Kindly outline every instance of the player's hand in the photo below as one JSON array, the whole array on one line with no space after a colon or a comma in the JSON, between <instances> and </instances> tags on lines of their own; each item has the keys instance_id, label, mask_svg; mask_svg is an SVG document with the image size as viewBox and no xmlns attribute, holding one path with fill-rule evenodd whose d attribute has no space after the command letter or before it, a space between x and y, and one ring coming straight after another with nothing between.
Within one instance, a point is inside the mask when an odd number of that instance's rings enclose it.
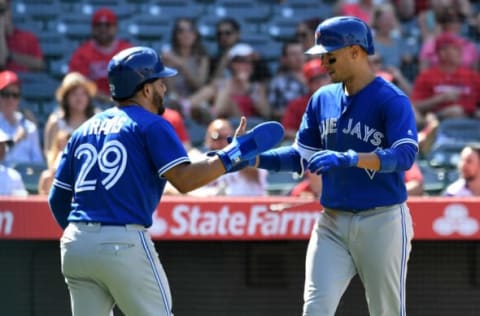
<instances>
[{"instance_id":1,"label":"player's hand","mask_svg":"<svg viewBox=\"0 0 480 316\"><path fill-rule=\"evenodd\" d=\"M262 123L256 126L251 130L242 135L239 135L245 132L246 124L246 120L243 116L230 144L216 153L222 161L227 172L235 171L247 166L251 166L255 165L257 155L276 146L284 137L284 130L282 125L278 122L272 121Z\"/></svg>"},{"instance_id":2,"label":"player's hand","mask_svg":"<svg viewBox=\"0 0 480 316\"><path fill-rule=\"evenodd\" d=\"M314 154L310 159L308 163L308 170L313 173L320 174L332 168L337 167L343 167L343 168L355 166L358 162L358 155L354 150L349 150L346 152L340 152L328 150L323 150Z\"/></svg>"}]
</instances>

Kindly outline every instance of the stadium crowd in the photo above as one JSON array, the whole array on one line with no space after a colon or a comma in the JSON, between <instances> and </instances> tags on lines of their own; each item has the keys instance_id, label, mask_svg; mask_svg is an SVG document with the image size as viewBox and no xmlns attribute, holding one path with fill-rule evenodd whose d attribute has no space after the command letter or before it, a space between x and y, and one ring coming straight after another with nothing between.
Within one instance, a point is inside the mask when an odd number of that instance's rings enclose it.
<instances>
[{"instance_id":1,"label":"stadium crowd","mask_svg":"<svg viewBox=\"0 0 480 316\"><path fill-rule=\"evenodd\" d=\"M222 16L217 14L224 5L221 1L184 1L202 8L194 17L191 9L177 15L158 14L162 2L141 1L137 4L121 0L114 6L85 7L88 1L74 5L70 1L50 0L48 6L70 7L71 13L53 17L29 10L29 1L0 0L0 153L5 146L0 165L0 195L47 194L55 171L57 159L72 132L95 113L115 105L109 96L107 65L112 56L124 48L139 45L151 46L158 51L166 65L178 69L179 74L168 81L165 118L171 122L187 149L198 154L225 141L225 129L230 135L241 116L246 116L251 126L266 120L278 120L286 127L285 142L292 142L309 98L314 91L330 81L318 58L305 56L304 51L314 43L315 28L324 18L334 15L355 15L373 27L376 52L369 61L378 75L394 83L411 98L416 116L420 147L417 163L405 175L409 195L452 195L457 191L464 195L480 195L478 188L469 188L470 184L480 182L480 156L477 149L480 136L480 2L464 0L443 0L415 1L411 0L303 1L245 1L245 6L260 5L270 13L263 19L251 12L249 16L241 16L242 7L227 8ZM319 198L319 178L306 174L305 179L246 171L243 188L259 187L255 194L287 194ZM239 194L235 190L210 186L203 191L218 194ZM220 180L221 185L233 186L237 177ZM126 11L143 18L141 24L128 17ZM455 181L456 189L445 189ZM19 187L19 178L23 178L24 185Z\"/></svg>"}]
</instances>

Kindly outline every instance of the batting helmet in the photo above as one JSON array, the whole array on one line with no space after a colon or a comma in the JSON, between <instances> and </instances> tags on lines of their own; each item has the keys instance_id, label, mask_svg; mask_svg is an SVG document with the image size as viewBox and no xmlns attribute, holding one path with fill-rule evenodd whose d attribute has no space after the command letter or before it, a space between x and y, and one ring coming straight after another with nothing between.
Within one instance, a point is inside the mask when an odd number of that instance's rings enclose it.
<instances>
[{"instance_id":1,"label":"batting helmet","mask_svg":"<svg viewBox=\"0 0 480 316\"><path fill-rule=\"evenodd\" d=\"M315 34L315 45L306 51L306 54L321 54L333 51L352 45L360 45L369 55L373 55L375 52L373 41L372 33L369 26L365 22L358 18L351 16L340 16L327 19L318 25Z\"/></svg>"},{"instance_id":2,"label":"batting helmet","mask_svg":"<svg viewBox=\"0 0 480 316\"><path fill-rule=\"evenodd\" d=\"M173 76L177 74L177 70L169 67L165 67L155 50L148 47L137 46L125 49L115 55L108 64L108 77L111 94L113 98L119 100L128 98L134 95L137 90L147 81Z\"/></svg>"}]
</instances>

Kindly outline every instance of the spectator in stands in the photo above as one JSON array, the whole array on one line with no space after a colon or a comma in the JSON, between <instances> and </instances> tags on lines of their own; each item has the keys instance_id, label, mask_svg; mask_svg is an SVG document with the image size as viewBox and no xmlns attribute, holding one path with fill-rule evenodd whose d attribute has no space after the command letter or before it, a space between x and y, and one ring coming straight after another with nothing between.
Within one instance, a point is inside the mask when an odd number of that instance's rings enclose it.
<instances>
[{"instance_id":1,"label":"spectator in stands","mask_svg":"<svg viewBox=\"0 0 480 316\"><path fill-rule=\"evenodd\" d=\"M281 121L285 129L285 140L294 140L297 131L299 127L308 102L312 94L321 87L331 82L331 78L322 65L321 60L317 58L314 58L307 62L303 66L303 74L307 81L308 88L308 92L304 95L290 101L287 106Z\"/></svg>"},{"instance_id":2,"label":"spectator in stands","mask_svg":"<svg viewBox=\"0 0 480 316\"><path fill-rule=\"evenodd\" d=\"M418 20L419 28L423 42L425 42L442 32L442 21L446 12L451 11L458 12L459 16L466 19L470 14L471 10L471 5L469 0L429 0L427 7L421 10L418 14ZM417 5L422 1L416 1Z\"/></svg>"},{"instance_id":3,"label":"spectator in stands","mask_svg":"<svg viewBox=\"0 0 480 316\"><path fill-rule=\"evenodd\" d=\"M318 200L320 199L322 188L322 182L321 175L317 175L316 173L313 173L308 170L306 170L304 174L304 179L293 187L289 195L295 197L308 198Z\"/></svg>"},{"instance_id":4,"label":"spectator in stands","mask_svg":"<svg viewBox=\"0 0 480 316\"><path fill-rule=\"evenodd\" d=\"M268 170L260 169L248 167L233 173L228 173L224 175L205 186L193 191L187 194L198 196L262 196L267 195L267 180ZM203 147L198 149L194 148L189 151L189 155L193 162L198 159L208 152L218 150L228 145L227 138L234 135L234 131L232 125L228 119L214 119L208 126L206 130ZM166 191L170 194L176 194L171 185L167 185Z\"/></svg>"},{"instance_id":5,"label":"spectator in stands","mask_svg":"<svg viewBox=\"0 0 480 316\"><path fill-rule=\"evenodd\" d=\"M79 72L97 84L97 91L96 98L103 103L109 103L111 102L107 76L107 67L110 60L115 54L124 49L133 46L128 41L116 38L118 29L117 22L117 17L113 11L107 8L100 8L93 14L91 23L91 39L84 43L74 51L69 63L69 72Z\"/></svg>"},{"instance_id":6,"label":"spectator in stands","mask_svg":"<svg viewBox=\"0 0 480 316\"><path fill-rule=\"evenodd\" d=\"M228 55L228 66L231 76L223 81L216 94L213 110L217 117L222 117L226 118L243 116L250 117L258 117L266 119L270 118L270 108L268 102L266 85L260 81L254 81L253 77L254 69L254 61L256 52L249 44L239 43L230 49Z\"/></svg>"},{"instance_id":7,"label":"spectator in stands","mask_svg":"<svg viewBox=\"0 0 480 316\"><path fill-rule=\"evenodd\" d=\"M399 23L399 30L400 36L405 42L412 57L412 59L410 63L402 65L401 69L403 74L412 82L418 74L418 56L422 42L422 39L418 21L418 17L415 10L415 0L397 0L393 2L395 8L395 12Z\"/></svg>"},{"instance_id":8,"label":"spectator in stands","mask_svg":"<svg viewBox=\"0 0 480 316\"><path fill-rule=\"evenodd\" d=\"M407 67L415 61L415 56L411 46L409 46L406 38L403 38L393 5L389 4L383 4L375 7L373 12L372 25L374 33L375 52L381 56L382 56L384 66L389 67L395 67L400 72L403 66Z\"/></svg>"},{"instance_id":9,"label":"spectator in stands","mask_svg":"<svg viewBox=\"0 0 480 316\"><path fill-rule=\"evenodd\" d=\"M235 44L239 42L240 38L240 30L241 32L240 24L234 19L229 17L218 21L215 27L216 29L216 35L217 51L215 55L211 57L210 62L210 70L209 75L210 79L219 78L223 77L227 75L228 52Z\"/></svg>"},{"instance_id":10,"label":"spectator in stands","mask_svg":"<svg viewBox=\"0 0 480 316\"><path fill-rule=\"evenodd\" d=\"M270 82L268 98L271 110L271 119L280 121L288 103L292 100L308 93L308 87L302 69L303 65L306 60L303 47L301 43L297 41L288 41L283 44L281 55L279 62L278 72L275 74Z\"/></svg>"},{"instance_id":11,"label":"spectator in stands","mask_svg":"<svg viewBox=\"0 0 480 316\"><path fill-rule=\"evenodd\" d=\"M58 131L64 131L70 134L83 123L92 116L97 111L93 103L93 98L96 94L97 90L96 84L80 73L76 72L71 72L66 75L56 92L56 99L59 105L58 109L50 114L47 120L44 130L44 141L43 146L45 157L49 158L50 151L55 149L52 145Z\"/></svg>"},{"instance_id":12,"label":"spectator in stands","mask_svg":"<svg viewBox=\"0 0 480 316\"><path fill-rule=\"evenodd\" d=\"M216 36L217 50L215 55L210 58L210 70L209 81L215 80L215 79L228 77L230 73L228 65L230 60L229 55L229 51L237 44L241 42L241 27L238 21L231 17L227 17L217 22L216 27ZM271 76L270 70L266 61L257 53L253 57L253 61L255 66L253 76L254 80L259 81L268 81Z\"/></svg>"},{"instance_id":13,"label":"spectator in stands","mask_svg":"<svg viewBox=\"0 0 480 316\"><path fill-rule=\"evenodd\" d=\"M47 157L47 168L40 174L38 186L38 195L48 195L57 169L60 158L65 147L71 135L67 130L59 130L55 135L52 144L51 149L48 153Z\"/></svg>"},{"instance_id":14,"label":"spectator in stands","mask_svg":"<svg viewBox=\"0 0 480 316\"><path fill-rule=\"evenodd\" d=\"M467 68L478 69L479 57L479 52L474 42L463 36L461 31L464 24L464 18L462 14L458 12L458 7L448 7L437 16L437 20L440 26L440 31L434 36L424 40L419 55L419 62L420 70L423 70L430 66L437 65L439 62L439 57L436 48L436 39L445 35L446 34L455 34L458 38L458 45L460 45L461 58L460 60L462 65Z\"/></svg>"},{"instance_id":15,"label":"spectator in stands","mask_svg":"<svg viewBox=\"0 0 480 316\"><path fill-rule=\"evenodd\" d=\"M0 128L13 140L13 144L5 158L5 165L10 166L22 163L43 164L44 160L40 144L38 128L34 123L26 118L19 110L19 106L21 94L20 89L20 82L18 76L12 71L7 70L0 72Z\"/></svg>"},{"instance_id":16,"label":"spectator in stands","mask_svg":"<svg viewBox=\"0 0 480 316\"><path fill-rule=\"evenodd\" d=\"M0 0L0 69L10 70L14 72L37 71L43 70L45 66L43 55L37 36L33 33L29 31L19 29L15 27L12 20L11 5L10 0Z\"/></svg>"},{"instance_id":17,"label":"spectator in stands","mask_svg":"<svg viewBox=\"0 0 480 316\"><path fill-rule=\"evenodd\" d=\"M7 135L4 131L0 129L0 196L9 196L13 195L26 196L28 193L25 188L22 178L19 172L14 169L9 167L4 164L4 160L9 147L9 146L13 145L13 142L9 135Z\"/></svg>"},{"instance_id":18,"label":"spectator in stands","mask_svg":"<svg viewBox=\"0 0 480 316\"><path fill-rule=\"evenodd\" d=\"M431 66L427 69L421 72L414 83L413 90L411 97L413 104L421 115L425 115L429 112L434 113L440 121L446 118L474 116L479 116L479 110L477 106L480 101L480 81L479 74L470 68L462 66L461 58L462 50L462 41L456 34L450 33L446 33L436 37L435 44L435 48L440 64Z\"/></svg>"},{"instance_id":19,"label":"spectator in stands","mask_svg":"<svg viewBox=\"0 0 480 316\"><path fill-rule=\"evenodd\" d=\"M231 74L228 78L220 78L214 81L194 95L189 100L193 111L209 111L211 117L226 118L231 118L243 116L264 119L270 118L270 107L268 103L267 92L267 88L264 82L254 80L253 78L255 51L250 45L243 43L239 43L229 50L228 55L228 68Z\"/></svg>"},{"instance_id":20,"label":"spectator in stands","mask_svg":"<svg viewBox=\"0 0 480 316\"><path fill-rule=\"evenodd\" d=\"M462 150L460 155L460 159L458 163L458 167L460 175L459 179L449 185L445 190L443 194L445 196L465 197L480 196L480 143L472 143L465 146Z\"/></svg>"},{"instance_id":21,"label":"spectator in stands","mask_svg":"<svg viewBox=\"0 0 480 316\"><path fill-rule=\"evenodd\" d=\"M187 151L192 147L191 141L184 121L182 115L176 110L169 108L165 107L165 111L162 115L165 119L171 123L179 138Z\"/></svg>"},{"instance_id":22,"label":"spectator in stands","mask_svg":"<svg viewBox=\"0 0 480 316\"><path fill-rule=\"evenodd\" d=\"M419 166L416 162L414 162L411 168L405 172L405 177L404 179L407 191L408 196L422 196L424 193L424 181L422 172Z\"/></svg>"},{"instance_id":23,"label":"spectator in stands","mask_svg":"<svg viewBox=\"0 0 480 316\"><path fill-rule=\"evenodd\" d=\"M315 41L315 32L317 27L321 21L319 18L310 18L299 22L296 26L295 39L302 44L302 48L304 52L310 48ZM304 58L309 58L310 55L308 55Z\"/></svg>"},{"instance_id":24,"label":"spectator in stands","mask_svg":"<svg viewBox=\"0 0 480 316\"><path fill-rule=\"evenodd\" d=\"M383 59L382 55L375 51L375 54L369 56L370 65L377 75L395 84L408 95L412 92L412 84L403 74L397 67L393 66L389 66L385 65Z\"/></svg>"},{"instance_id":25,"label":"spectator in stands","mask_svg":"<svg viewBox=\"0 0 480 316\"><path fill-rule=\"evenodd\" d=\"M196 27L194 21L188 18L180 18L175 21L172 31L171 38L171 43L163 48L161 54L162 59L166 65L177 69L179 73L167 81L168 90L170 99L174 99L181 104L186 99L207 83L209 67L209 57L207 52L202 43L202 38ZM189 109L181 109L184 115L190 116Z\"/></svg>"}]
</instances>

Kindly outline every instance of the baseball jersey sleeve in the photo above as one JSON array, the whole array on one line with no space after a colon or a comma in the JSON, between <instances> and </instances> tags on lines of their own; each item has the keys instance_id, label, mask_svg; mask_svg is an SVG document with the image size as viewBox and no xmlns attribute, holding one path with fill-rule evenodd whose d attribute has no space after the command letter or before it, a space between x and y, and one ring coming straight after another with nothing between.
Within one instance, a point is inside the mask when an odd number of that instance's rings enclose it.
<instances>
[{"instance_id":1,"label":"baseball jersey sleeve","mask_svg":"<svg viewBox=\"0 0 480 316\"><path fill-rule=\"evenodd\" d=\"M167 121L163 119L160 119L149 125L146 130L145 133L147 149L150 153L150 155L153 159L154 164L160 177L167 171L178 164L185 163L190 163L190 160L183 146L172 125Z\"/></svg>"}]
</instances>

